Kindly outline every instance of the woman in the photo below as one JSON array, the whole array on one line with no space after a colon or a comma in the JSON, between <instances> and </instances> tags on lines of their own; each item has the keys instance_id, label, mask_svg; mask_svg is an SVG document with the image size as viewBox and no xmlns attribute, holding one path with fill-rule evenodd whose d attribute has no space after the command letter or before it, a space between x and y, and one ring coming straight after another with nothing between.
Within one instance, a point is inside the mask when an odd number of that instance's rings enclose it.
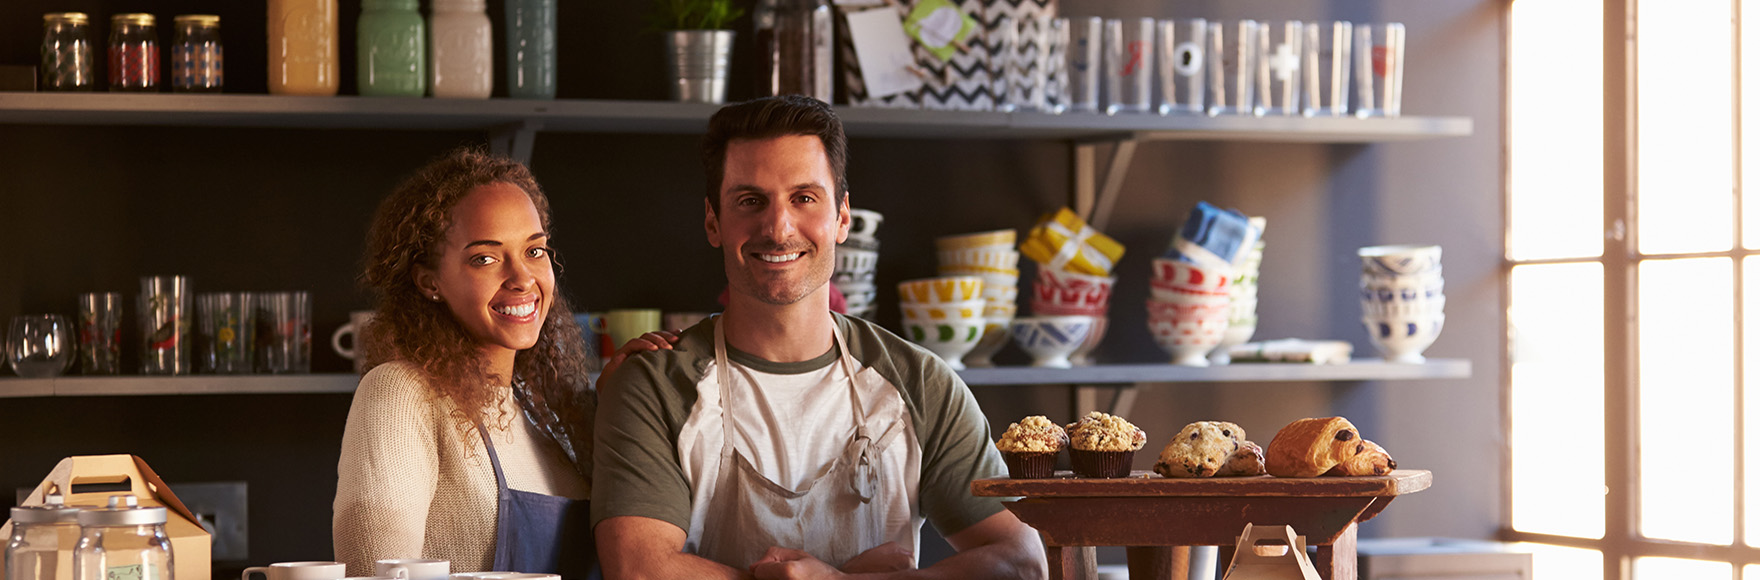
<instances>
[{"instance_id":1,"label":"woman","mask_svg":"<svg viewBox=\"0 0 1760 580\"><path fill-rule=\"evenodd\" d=\"M548 202L531 173L518 162L476 151L460 150L426 166L382 202L371 223L363 280L377 297L377 311L365 345L369 369L355 394L343 439L332 527L336 559L347 564L349 576L373 576L375 559L416 557L449 560L454 572L493 570L561 573L565 578L586 577L595 557L588 519L593 405L581 336L564 298L556 291Z\"/></svg>"}]
</instances>

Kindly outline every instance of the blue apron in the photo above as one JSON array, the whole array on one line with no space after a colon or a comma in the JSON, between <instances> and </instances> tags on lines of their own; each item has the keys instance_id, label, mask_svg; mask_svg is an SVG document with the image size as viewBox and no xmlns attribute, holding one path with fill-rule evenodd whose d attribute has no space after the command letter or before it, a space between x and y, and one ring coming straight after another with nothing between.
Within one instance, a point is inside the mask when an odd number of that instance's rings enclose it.
<instances>
[{"instance_id":1,"label":"blue apron","mask_svg":"<svg viewBox=\"0 0 1760 580\"><path fill-rule=\"evenodd\" d=\"M485 428L478 425L496 477L498 502L495 549L492 570L558 574L566 580L601 578L596 559L596 546L590 523L589 501L510 489L496 451Z\"/></svg>"}]
</instances>

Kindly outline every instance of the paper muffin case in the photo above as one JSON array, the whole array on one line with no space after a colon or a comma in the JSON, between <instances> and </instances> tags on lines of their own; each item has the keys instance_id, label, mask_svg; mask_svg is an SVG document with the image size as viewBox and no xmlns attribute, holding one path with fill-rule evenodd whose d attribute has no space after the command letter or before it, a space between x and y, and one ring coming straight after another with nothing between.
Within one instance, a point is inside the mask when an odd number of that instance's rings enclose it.
<instances>
[{"instance_id":1,"label":"paper muffin case","mask_svg":"<svg viewBox=\"0 0 1760 580\"><path fill-rule=\"evenodd\" d=\"M1090 227L1070 209L1065 207L1039 221L1030 231L1020 250L1022 254L1051 269L1098 276L1108 276L1124 252L1123 245Z\"/></svg>"},{"instance_id":2,"label":"paper muffin case","mask_svg":"<svg viewBox=\"0 0 1760 580\"><path fill-rule=\"evenodd\" d=\"M1079 477L1100 478L1123 478L1129 476L1135 451L1089 451L1070 448L1073 470Z\"/></svg>"},{"instance_id":3,"label":"paper muffin case","mask_svg":"<svg viewBox=\"0 0 1760 580\"><path fill-rule=\"evenodd\" d=\"M1003 452L1002 456L1011 478L1016 479L1044 479L1054 477L1054 466L1058 452Z\"/></svg>"}]
</instances>

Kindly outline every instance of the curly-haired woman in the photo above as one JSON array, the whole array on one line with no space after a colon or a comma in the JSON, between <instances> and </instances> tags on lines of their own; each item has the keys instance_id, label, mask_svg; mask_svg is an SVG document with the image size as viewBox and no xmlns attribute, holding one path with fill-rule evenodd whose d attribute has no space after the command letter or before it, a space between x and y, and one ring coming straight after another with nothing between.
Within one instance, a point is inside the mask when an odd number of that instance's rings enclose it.
<instances>
[{"instance_id":1,"label":"curly-haired woman","mask_svg":"<svg viewBox=\"0 0 1760 580\"><path fill-rule=\"evenodd\" d=\"M460 149L430 164L395 190L377 209L368 234L364 282L377 296L376 314L365 345L369 368L355 394L343 437L333 518L334 553L352 576L372 576L377 558L425 558L450 560L453 572L492 570L560 573L567 577L585 577L595 558L588 518L593 408L583 344L564 297L557 290L548 201L530 172L518 162L477 151Z\"/></svg>"}]
</instances>

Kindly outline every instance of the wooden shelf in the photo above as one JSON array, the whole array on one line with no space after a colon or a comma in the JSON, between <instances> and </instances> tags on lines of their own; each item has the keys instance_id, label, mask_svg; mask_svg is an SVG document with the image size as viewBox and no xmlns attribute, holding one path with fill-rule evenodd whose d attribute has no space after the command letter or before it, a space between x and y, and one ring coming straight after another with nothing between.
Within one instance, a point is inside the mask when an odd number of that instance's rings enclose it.
<instances>
[{"instance_id":1,"label":"wooden shelf","mask_svg":"<svg viewBox=\"0 0 1760 580\"><path fill-rule=\"evenodd\" d=\"M1321 365L1246 363L1199 368L1160 364L1109 365L1063 369L1008 367L961 370L961 377L971 386L1054 384L1059 385L1088 385L1153 383L1392 380L1470 378L1471 362L1458 359L1433 359L1422 364L1402 364L1363 359L1342 365ZM64 396L105 396L353 393L360 378L352 373L339 374L145 376L123 376L103 377L67 376L48 379L0 378L0 398Z\"/></svg>"},{"instance_id":2,"label":"wooden shelf","mask_svg":"<svg viewBox=\"0 0 1760 580\"><path fill-rule=\"evenodd\" d=\"M550 101L502 99L468 100L421 98L305 97L257 95L112 94L108 93L0 93L0 124L61 125L115 125L432 130L529 130L570 132L699 134L718 106L660 101L560 100ZM1344 118L1162 116L1154 114L1066 114L975 112L837 107L851 136L917 138L1061 139L1080 141L1103 141L1123 139L1362 143L1464 136L1472 134L1472 119L1457 117Z\"/></svg>"},{"instance_id":3,"label":"wooden shelf","mask_svg":"<svg viewBox=\"0 0 1760 580\"><path fill-rule=\"evenodd\" d=\"M960 375L970 386L1055 384L1068 385L1140 384L1149 383L1323 381L1410 380L1421 379L1458 379L1471 377L1471 362L1464 359L1430 359L1420 364L1393 363L1375 359L1357 359L1347 364L1321 365L1286 363L1240 363L1207 367L1190 367L1167 364L1139 364L1105 365L1059 369L1031 367L1003 367L960 371Z\"/></svg>"}]
</instances>

